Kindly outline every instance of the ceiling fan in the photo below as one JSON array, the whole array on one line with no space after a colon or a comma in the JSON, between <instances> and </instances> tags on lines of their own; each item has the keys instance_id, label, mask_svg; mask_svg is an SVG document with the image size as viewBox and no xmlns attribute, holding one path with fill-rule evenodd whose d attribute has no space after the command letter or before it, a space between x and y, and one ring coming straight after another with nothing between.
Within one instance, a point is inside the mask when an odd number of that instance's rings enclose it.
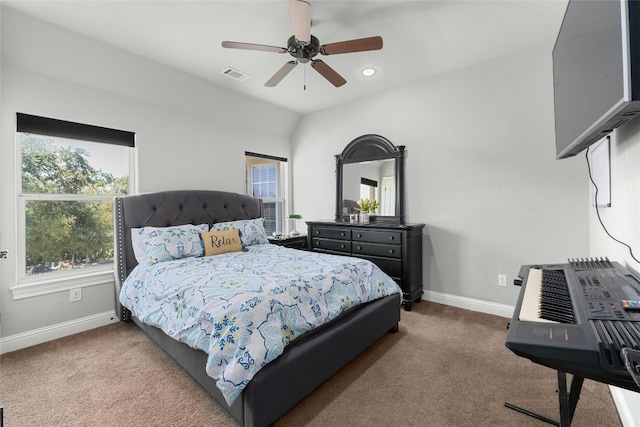
<instances>
[{"instance_id":1,"label":"ceiling fan","mask_svg":"<svg viewBox=\"0 0 640 427\"><path fill-rule=\"evenodd\" d=\"M329 55L376 50L381 50L383 43L382 37L378 36L332 43L321 45L318 39L310 33L311 29L310 3L302 0L289 0L289 4L294 33L288 40L287 47L281 47L249 43L222 41L222 47L227 48L263 51L281 53L288 53L295 59L286 63L264 84L268 87L275 87L290 72L300 63L311 63L311 67L336 87L344 85L346 80L322 60L314 59L318 54Z\"/></svg>"}]
</instances>

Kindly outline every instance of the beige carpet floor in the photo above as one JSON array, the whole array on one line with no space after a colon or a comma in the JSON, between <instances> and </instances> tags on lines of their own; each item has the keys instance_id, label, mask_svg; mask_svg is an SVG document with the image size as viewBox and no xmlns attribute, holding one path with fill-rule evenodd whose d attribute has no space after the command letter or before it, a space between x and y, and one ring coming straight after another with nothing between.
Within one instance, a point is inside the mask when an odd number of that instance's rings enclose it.
<instances>
[{"instance_id":1,"label":"beige carpet floor","mask_svg":"<svg viewBox=\"0 0 640 427\"><path fill-rule=\"evenodd\" d=\"M399 333L386 335L276 422L276 426L541 426L549 425L503 407L506 401L558 420L558 408L555 372L512 354L504 345L507 319L427 302L414 305L412 313L403 311ZM194 381L134 325L118 323L0 356L0 404L4 406L4 427L41 426L237 426L236 422ZM586 379L572 426L622 426L607 386Z\"/></svg>"}]
</instances>

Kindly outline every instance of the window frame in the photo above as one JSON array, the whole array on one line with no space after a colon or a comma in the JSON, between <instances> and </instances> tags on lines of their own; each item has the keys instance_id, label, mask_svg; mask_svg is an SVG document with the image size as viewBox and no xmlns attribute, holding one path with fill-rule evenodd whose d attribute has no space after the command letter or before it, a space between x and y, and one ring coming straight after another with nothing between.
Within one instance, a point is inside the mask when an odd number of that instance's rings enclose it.
<instances>
[{"instance_id":1,"label":"window frame","mask_svg":"<svg viewBox=\"0 0 640 427\"><path fill-rule=\"evenodd\" d=\"M285 234L285 230L287 230L288 188L288 160L284 158L261 154L250 152L245 152L245 160L246 194L255 197L253 193L253 176L252 172L253 166L268 164L276 164L276 190L278 195L275 197L261 198L264 205L271 203L276 203L276 216L279 210L282 214L280 219L276 217L276 232Z\"/></svg>"},{"instance_id":2,"label":"window frame","mask_svg":"<svg viewBox=\"0 0 640 427\"><path fill-rule=\"evenodd\" d=\"M56 138L65 138L90 143L103 143L121 146L128 149L128 194L134 194L136 188L135 159L135 133L88 125L17 113L17 127L15 133L15 141L16 153L15 157L16 185L15 205L17 249L15 261L16 265L16 285L10 287L14 300L43 295L77 288L114 283L114 264L49 273L26 275L26 205L28 201L45 201L49 200L66 201L107 201L113 203L114 195L108 195L45 193L23 193L22 184L22 134L27 133Z\"/></svg>"}]
</instances>

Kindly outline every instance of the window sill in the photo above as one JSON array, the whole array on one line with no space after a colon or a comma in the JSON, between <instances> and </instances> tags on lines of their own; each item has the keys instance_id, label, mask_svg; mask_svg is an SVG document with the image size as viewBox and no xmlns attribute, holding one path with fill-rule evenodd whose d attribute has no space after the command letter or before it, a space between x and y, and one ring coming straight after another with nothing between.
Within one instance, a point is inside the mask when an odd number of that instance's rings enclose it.
<instances>
[{"instance_id":1,"label":"window sill","mask_svg":"<svg viewBox=\"0 0 640 427\"><path fill-rule=\"evenodd\" d=\"M65 291L72 289L100 285L113 284L115 280L113 268L73 275L68 275L52 278L51 277L32 280L26 280L10 288L13 295L13 300L17 300L45 295Z\"/></svg>"}]
</instances>

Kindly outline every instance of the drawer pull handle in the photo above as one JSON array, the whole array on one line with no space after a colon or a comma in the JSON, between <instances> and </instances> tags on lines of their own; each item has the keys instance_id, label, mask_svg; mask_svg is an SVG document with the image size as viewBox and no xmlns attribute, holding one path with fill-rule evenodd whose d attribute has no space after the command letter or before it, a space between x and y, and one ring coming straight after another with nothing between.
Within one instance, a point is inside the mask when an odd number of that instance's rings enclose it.
<instances>
[{"instance_id":1,"label":"drawer pull handle","mask_svg":"<svg viewBox=\"0 0 640 427\"><path fill-rule=\"evenodd\" d=\"M343 232L341 232L341 236L344 237L345 235L345 233Z\"/></svg>"},{"instance_id":2,"label":"drawer pull handle","mask_svg":"<svg viewBox=\"0 0 640 427\"><path fill-rule=\"evenodd\" d=\"M389 236L389 239L392 240L394 239L394 236Z\"/></svg>"},{"instance_id":3,"label":"drawer pull handle","mask_svg":"<svg viewBox=\"0 0 640 427\"><path fill-rule=\"evenodd\" d=\"M341 244L341 248L344 249L345 247L345 245L343 244Z\"/></svg>"},{"instance_id":4,"label":"drawer pull handle","mask_svg":"<svg viewBox=\"0 0 640 427\"><path fill-rule=\"evenodd\" d=\"M389 251L390 254L393 254L394 252L393 248L392 250L391 248Z\"/></svg>"},{"instance_id":5,"label":"drawer pull handle","mask_svg":"<svg viewBox=\"0 0 640 427\"><path fill-rule=\"evenodd\" d=\"M320 242L315 242L316 246L319 246L320 244Z\"/></svg>"},{"instance_id":6,"label":"drawer pull handle","mask_svg":"<svg viewBox=\"0 0 640 427\"><path fill-rule=\"evenodd\" d=\"M315 234L320 234L320 231L319 230L315 230Z\"/></svg>"},{"instance_id":7,"label":"drawer pull handle","mask_svg":"<svg viewBox=\"0 0 640 427\"><path fill-rule=\"evenodd\" d=\"M357 249L359 250L363 249L359 246L357 246Z\"/></svg>"},{"instance_id":8,"label":"drawer pull handle","mask_svg":"<svg viewBox=\"0 0 640 427\"><path fill-rule=\"evenodd\" d=\"M357 238L358 236L359 238L363 236L361 234L357 234Z\"/></svg>"}]
</instances>

